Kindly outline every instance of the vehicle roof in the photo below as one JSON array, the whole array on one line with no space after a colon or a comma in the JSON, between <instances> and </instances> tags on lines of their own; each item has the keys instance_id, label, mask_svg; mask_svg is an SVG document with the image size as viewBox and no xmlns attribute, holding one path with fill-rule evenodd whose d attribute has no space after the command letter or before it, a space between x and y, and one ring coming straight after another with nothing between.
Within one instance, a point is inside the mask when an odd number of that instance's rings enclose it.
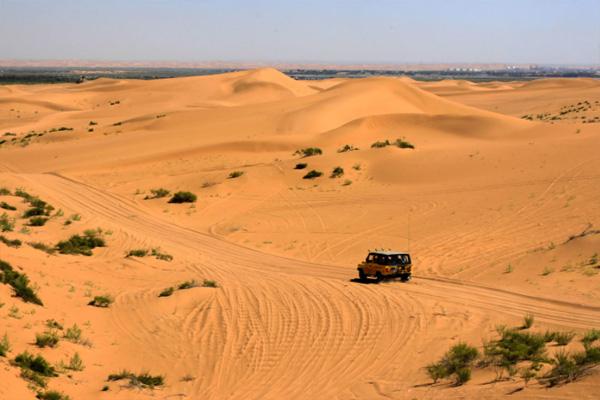
<instances>
[{"instance_id":1,"label":"vehicle roof","mask_svg":"<svg viewBox=\"0 0 600 400\"><path fill-rule=\"evenodd\" d=\"M396 251L372 251L369 254L389 255L409 255L409 253Z\"/></svg>"}]
</instances>

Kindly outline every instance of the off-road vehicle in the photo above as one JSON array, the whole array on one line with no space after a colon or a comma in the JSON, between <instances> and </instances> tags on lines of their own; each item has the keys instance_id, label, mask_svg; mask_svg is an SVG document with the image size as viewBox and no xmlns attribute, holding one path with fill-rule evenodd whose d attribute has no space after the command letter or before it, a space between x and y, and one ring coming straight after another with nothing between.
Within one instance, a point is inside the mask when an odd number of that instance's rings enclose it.
<instances>
[{"instance_id":1,"label":"off-road vehicle","mask_svg":"<svg viewBox=\"0 0 600 400\"><path fill-rule=\"evenodd\" d=\"M411 277L412 271L411 256L407 253L392 251L374 251L369 253L366 259L357 266L360 281L365 281L369 278L374 277L378 282L386 279L399 278L403 281L408 281Z\"/></svg>"}]
</instances>

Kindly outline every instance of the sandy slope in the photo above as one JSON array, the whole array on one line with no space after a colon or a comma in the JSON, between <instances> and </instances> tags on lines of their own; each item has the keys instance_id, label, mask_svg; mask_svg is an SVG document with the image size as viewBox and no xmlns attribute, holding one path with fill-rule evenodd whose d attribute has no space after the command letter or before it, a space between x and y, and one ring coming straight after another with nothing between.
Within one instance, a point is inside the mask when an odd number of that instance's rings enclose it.
<instances>
[{"instance_id":1,"label":"sandy slope","mask_svg":"<svg viewBox=\"0 0 600 400\"><path fill-rule=\"evenodd\" d=\"M13 345L12 357L23 350L38 351L32 343L48 318L80 326L91 347L62 341L58 348L38 350L54 363L80 353L86 370L52 379L50 384L77 399L188 398L239 399L498 398L524 386L521 380L484 384L494 378L489 371L476 371L473 381L461 388L430 384L422 367L438 358L452 344L463 339L479 346L499 324L518 324L525 313L536 315L536 329L557 328L578 331L600 326L600 290L598 269L585 263L600 250L599 234L570 238L600 227L600 156L600 125L575 120L529 121L514 117L532 113L554 113L573 103L590 101L586 116L594 116L596 82L583 80L501 84L476 84L465 82L416 83L407 79L376 78L353 81L297 82L271 69L212 76L152 81L99 80L78 85L5 86L0 92L0 132L15 132L0 149L0 187L24 187L65 212L42 227L22 232L24 204L16 196L0 196L19 210L6 212L17 219L16 231L4 235L30 242L54 243L84 229L100 227L107 232L108 247L96 250L93 257L49 255L25 245L18 249L0 245L0 258L25 271L38 286L45 307L26 305L0 285L0 336L6 331ZM356 264L370 248L411 249L417 277L408 284L363 285L353 282ZM519 398L595 398L598 374L550 391L534 384L512 395ZM133 389L112 382L108 392L100 392L107 376L124 368L165 374L167 386L153 391ZM1 399L34 398L16 369L0 357ZM168 204L166 199L143 200L151 188L194 191L200 199L193 206ZM219 287L176 291L172 297L158 298L160 290L190 278L217 280ZM130 249L158 247L175 257L171 262L123 256ZM325 155L301 160L310 164L306 170L295 170L297 148L318 145ZM370 149L371 142L402 137L416 145L414 150L396 148ZM110 309L87 307L90 296L105 293L116 296ZM304 172L314 168L325 172L321 179L303 180ZM327 177L336 165L346 172L339 180ZM356 152L336 153L344 143L361 148ZM246 172L240 179L226 179L234 169ZM76 212L82 219L67 226L63 223ZM7 315L12 307L18 307L18 319ZM23 139L31 130L44 135Z\"/></svg>"}]
</instances>

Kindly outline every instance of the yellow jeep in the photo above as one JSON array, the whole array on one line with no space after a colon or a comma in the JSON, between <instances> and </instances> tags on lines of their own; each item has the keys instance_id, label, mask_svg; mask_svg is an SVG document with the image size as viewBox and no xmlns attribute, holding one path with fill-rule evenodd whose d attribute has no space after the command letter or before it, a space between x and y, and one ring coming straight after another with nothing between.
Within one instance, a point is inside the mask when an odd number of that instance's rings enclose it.
<instances>
[{"instance_id":1,"label":"yellow jeep","mask_svg":"<svg viewBox=\"0 0 600 400\"><path fill-rule=\"evenodd\" d=\"M365 281L370 277L374 277L378 282L386 279L399 278L403 281L408 281L411 277L412 269L411 258L409 254L400 252L390 251L375 251L369 253L365 261L360 263L357 268L360 280Z\"/></svg>"}]
</instances>

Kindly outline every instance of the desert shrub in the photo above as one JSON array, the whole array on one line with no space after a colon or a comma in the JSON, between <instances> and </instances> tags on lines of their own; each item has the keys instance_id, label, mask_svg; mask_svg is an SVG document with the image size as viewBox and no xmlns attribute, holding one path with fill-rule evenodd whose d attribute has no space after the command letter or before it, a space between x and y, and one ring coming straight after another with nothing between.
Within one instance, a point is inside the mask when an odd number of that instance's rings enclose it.
<instances>
[{"instance_id":1,"label":"desert shrub","mask_svg":"<svg viewBox=\"0 0 600 400\"><path fill-rule=\"evenodd\" d=\"M49 362L40 355L35 356L35 357L26 351L15 357L14 364L20 367L20 368L30 370L43 376L50 377L57 376L55 369Z\"/></svg>"},{"instance_id":2,"label":"desert shrub","mask_svg":"<svg viewBox=\"0 0 600 400\"><path fill-rule=\"evenodd\" d=\"M523 323L521 327L521 329L528 329L532 327L534 322L534 316L530 314L526 314L523 319Z\"/></svg>"},{"instance_id":3,"label":"desert shrub","mask_svg":"<svg viewBox=\"0 0 600 400\"><path fill-rule=\"evenodd\" d=\"M522 332L510 329L506 329L499 332L501 337L484 345L484 353L488 362L494 365L502 368L511 369L520 361L530 361L536 363L545 361L545 335Z\"/></svg>"},{"instance_id":4,"label":"desert shrub","mask_svg":"<svg viewBox=\"0 0 600 400\"><path fill-rule=\"evenodd\" d=\"M45 388L47 385L47 379L43 376L31 370L27 369L21 369L20 377L29 382L42 388Z\"/></svg>"},{"instance_id":5,"label":"desert shrub","mask_svg":"<svg viewBox=\"0 0 600 400\"><path fill-rule=\"evenodd\" d=\"M18 248L22 245L22 244L21 240L17 239L11 240L2 235L0 235L0 242L4 244L9 247Z\"/></svg>"},{"instance_id":6,"label":"desert shrub","mask_svg":"<svg viewBox=\"0 0 600 400\"><path fill-rule=\"evenodd\" d=\"M169 201L169 203L175 203L177 204L182 203L192 203L196 201L198 197L194 194L190 192L183 191L179 191L178 193L177 191Z\"/></svg>"},{"instance_id":7,"label":"desert shrub","mask_svg":"<svg viewBox=\"0 0 600 400\"><path fill-rule=\"evenodd\" d=\"M306 163L297 163L294 168L294 169L299 170L304 169L306 168L308 164Z\"/></svg>"},{"instance_id":8,"label":"desert shrub","mask_svg":"<svg viewBox=\"0 0 600 400\"><path fill-rule=\"evenodd\" d=\"M194 288L199 286L198 282L197 281L192 279L192 280L185 281L179 284L177 288L180 290L182 290Z\"/></svg>"},{"instance_id":9,"label":"desert shrub","mask_svg":"<svg viewBox=\"0 0 600 400\"><path fill-rule=\"evenodd\" d=\"M45 324L49 329L62 330L63 330L63 325L54 319L48 319L47 321L46 319L46 324Z\"/></svg>"},{"instance_id":10,"label":"desert shrub","mask_svg":"<svg viewBox=\"0 0 600 400\"><path fill-rule=\"evenodd\" d=\"M83 371L85 367L83 361L80 356L79 353L76 352L69 360L68 364L66 364L62 363L62 367L65 369L75 371Z\"/></svg>"},{"instance_id":11,"label":"desert shrub","mask_svg":"<svg viewBox=\"0 0 600 400\"><path fill-rule=\"evenodd\" d=\"M59 242L56 246L57 250L62 254L66 254L90 256L92 255L92 250L97 247L105 247L105 241L101 236L100 231L90 230L86 230L83 235L73 235L67 240Z\"/></svg>"},{"instance_id":12,"label":"desert shrub","mask_svg":"<svg viewBox=\"0 0 600 400\"><path fill-rule=\"evenodd\" d=\"M300 149L295 151L294 155L299 155L303 157L308 157L313 156L320 155L323 153L321 149L316 147L308 147L310 148L306 148Z\"/></svg>"},{"instance_id":13,"label":"desert shrub","mask_svg":"<svg viewBox=\"0 0 600 400\"><path fill-rule=\"evenodd\" d=\"M407 141L405 141L402 139L397 139L394 143L397 147L402 148L408 148L413 149L415 148L414 145Z\"/></svg>"},{"instance_id":14,"label":"desert shrub","mask_svg":"<svg viewBox=\"0 0 600 400\"><path fill-rule=\"evenodd\" d=\"M97 125L97 122L95 121L90 121L89 124L89 126L93 126Z\"/></svg>"},{"instance_id":15,"label":"desert shrub","mask_svg":"<svg viewBox=\"0 0 600 400\"><path fill-rule=\"evenodd\" d=\"M359 148L355 147L352 145L347 144L336 151L339 153L349 152L352 151L359 150Z\"/></svg>"},{"instance_id":16,"label":"desert shrub","mask_svg":"<svg viewBox=\"0 0 600 400\"><path fill-rule=\"evenodd\" d=\"M4 261L0 260L0 282L10 285L13 289L15 296L20 297L23 301L33 303L39 305L43 305L42 301L38 297L35 290L29 286L29 280L26 275L14 270L11 265Z\"/></svg>"},{"instance_id":17,"label":"desert shrub","mask_svg":"<svg viewBox=\"0 0 600 400\"><path fill-rule=\"evenodd\" d=\"M322 172L316 170L312 170L302 177L304 178L302 179L313 179L322 176Z\"/></svg>"},{"instance_id":18,"label":"desert shrub","mask_svg":"<svg viewBox=\"0 0 600 400\"><path fill-rule=\"evenodd\" d=\"M67 329L64 334L63 338L71 342L77 343L81 340L82 330L77 326L79 325L75 324L71 327Z\"/></svg>"},{"instance_id":19,"label":"desert shrub","mask_svg":"<svg viewBox=\"0 0 600 400\"><path fill-rule=\"evenodd\" d=\"M361 164L359 163L357 163L353 165L352 168L357 171L360 171L361 169Z\"/></svg>"},{"instance_id":20,"label":"desert shrub","mask_svg":"<svg viewBox=\"0 0 600 400\"><path fill-rule=\"evenodd\" d=\"M100 296L95 296L88 304L88 305L96 307L104 308L108 308L113 302L114 301L111 296L107 295L102 295Z\"/></svg>"},{"instance_id":21,"label":"desert shrub","mask_svg":"<svg viewBox=\"0 0 600 400\"><path fill-rule=\"evenodd\" d=\"M56 250L55 248L41 242L28 242L27 244L33 248L42 251L46 252L48 254L54 254Z\"/></svg>"},{"instance_id":22,"label":"desert shrub","mask_svg":"<svg viewBox=\"0 0 600 400\"><path fill-rule=\"evenodd\" d=\"M1 202L0 203L0 208L6 210L11 211L15 211L17 208L3 201Z\"/></svg>"},{"instance_id":23,"label":"desert shrub","mask_svg":"<svg viewBox=\"0 0 600 400\"><path fill-rule=\"evenodd\" d=\"M5 333L0 341L0 357L6 357L7 353L11 351L11 346L8 337L9 336Z\"/></svg>"},{"instance_id":24,"label":"desert shrub","mask_svg":"<svg viewBox=\"0 0 600 400\"><path fill-rule=\"evenodd\" d=\"M166 189L162 188L157 188L159 189L152 189L150 190L151 194L144 197L146 198L143 198L147 200L149 199L153 199L162 198L168 196L170 193L170 191Z\"/></svg>"},{"instance_id":25,"label":"desert shrub","mask_svg":"<svg viewBox=\"0 0 600 400\"><path fill-rule=\"evenodd\" d=\"M352 184L352 181L348 179L344 180L344 181L342 185L344 186L348 186Z\"/></svg>"},{"instance_id":26,"label":"desert shrub","mask_svg":"<svg viewBox=\"0 0 600 400\"><path fill-rule=\"evenodd\" d=\"M581 341L586 349L590 347L593 343L599 340L600 340L600 330L595 329L591 329L585 333Z\"/></svg>"},{"instance_id":27,"label":"desert shrub","mask_svg":"<svg viewBox=\"0 0 600 400\"><path fill-rule=\"evenodd\" d=\"M477 349L465 343L460 342L452 347L442 358L439 362L431 364L426 367L427 372L432 379L436 382L440 379L453 377L455 385L461 385L470 380L471 374L471 368L479 354Z\"/></svg>"},{"instance_id":28,"label":"desert shrub","mask_svg":"<svg viewBox=\"0 0 600 400\"><path fill-rule=\"evenodd\" d=\"M374 142L371 146L371 148L381 148L386 147L392 144L388 141L390 140L386 140L384 141L378 141Z\"/></svg>"},{"instance_id":29,"label":"desert shrub","mask_svg":"<svg viewBox=\"0 0 600 400\"><path fill-rule=\"evenodd\" d=\"M130 250L126 255L126 257L144 257L148 255L148 250L144 249L132 249L134 250Z\"/></svg>"},{"instance_id":30,"label":"desert shrub","mask_svg":"<svg viewBox=\"0 0 600 400\"><path fill-rule=\"evenodd\" d=\"M155 387L164 385L164 377L161 375L152 375L147 372L143 372L137 375L127 370L124 370L120 372L115 374L110 374L107 379L109 381L117 381L125 379L129 380L130 385L140 387L154 388Z\"/></svg>"},{"instance_id":31,"label":"desert shrub","mask_svg":"<svg viewBox=\"0 0 600 400\"><path fill-rule=\"evenodd\" d=\"M218 285L216 281L212 280L203 279L203 285L201 286L206 287L214 288L218 287Z\"/></svg>"},{"instance_id":32,"label":"desert shrub","mask_svg":"<svg viewBox=\"0 0 600 400\"><path fill-rule=\"evenodd\" d=\"M344 170L343 168L338 166L333 169L331 174L330 177L331 178L337 178L343 176L344 172Z\"/></svg>"},{"instance_id":33,"label":"desert shrub","mask_svg":"<svg viewBox=\"0 0 600 400\"><path fill-rule=\"evenodd\" d=\"M228 175L228 179L234 179L242 176L245 173L242 171L233 171Z\"/></svg>"},{"instance_id":34,"label":"desert shrub","mask_svg":"<svg viewBox=\"0 0 600 400\"><path fill-rule=\"evenodd\" d=\"M575 332L555 332L553 339L559 346L565 346L570 343L575 336Z\"/></svg>"},{"instance_id":35,"label":"desert shrub","mask_svg":"<svg viewBox=\"0 0 600 400\"><path fill-rule=\"evenodd\" d=\"M23 189L21 188L17 188L14 194L15 196L23 198L24 200L29 202L31 200L35 198L35 197L31 195Z\"/></svg>"},{"instance_id":36,"label":"desert shrub","mask_svg":"<svg viewBox=\"0 0 600 400\"><path fill-rule=\"evenodd\" d=\"M29 221L29 226L36 226L34 227L44 226L48 220L48 218L44 217L32 217Z\"/></svg>"},{"instance_id":37,"label":"desert shrub","mask_svg":"<svg viewBox=\"0 0 600 400\"><path fill-rule=\"evenodd\" d=\"M36 397L37 399L42 400L70 400L70 397L62 393L57 391L51 390L52 391L39 392Z\"/></svg>"},{"instance_id":38,"label":"desert shrub","mask_svg":"<svg viewBox=\"0 0 600 400\"><path fill-rule=\"evenodd\" d=\"M174 287L169 287L164 289L159 293L158 297L167 297L171 296L174 292L175 291Z\"/></svg>"},{"instance_id":39,"label":"desert shrub","mask_svg":"<svg viewBox=\"0 0 600 400\"><path fill-rule=\"evenodd\" d=\"M157 259L163 261L169 261L169 262L173 260L173 256L169 254L161 252L162 251L158 248L153 248L151 252L151 255L155 257Z\"/></svg>"},{"instance_id":40,"label":"desert shrub","mask_svg":"<svg viewBox=\"0 0 600 400\"><path fill-rule=\"evenodd\" d=\"M4 187L0 187L0 196L2 196L11 195L11 191L8 188Z\"/></svg>"},{"instance_id":41,"label":"desert shrub","mask_svg":"<svg viewBox=\"0 0 600 400\"><path fill-rule=\"evenodd\" d=\"M39 348L49 347L53 348L57 346L59 341L59 335L54 331L47 331L45 332L36 334L36 339L35 343Z\"/></svg>"},{"instance_id":42,"label":"desert shrub","mask_svg":"<svg viewBox=\"0 0 600 400\"><path fill-rule=\"evenodd\" d=\"M565 352L558 352L551 361L553 365L552 369L539 380L548 386L555 386L559 384L566 383L574 381L582 376L585 370L571 357Z\"/></svg>"},{"instance_id":43,"label":"desert shrub","mask_svg":"<svg viewBox=\"0 0 600 400\"><path fill-rule=\"evenodd\" d=\"M0 232L10 232L14 230L14 219L10 218L7 213L3 213L0 217Z\"/></svg>"}]
</instances>

